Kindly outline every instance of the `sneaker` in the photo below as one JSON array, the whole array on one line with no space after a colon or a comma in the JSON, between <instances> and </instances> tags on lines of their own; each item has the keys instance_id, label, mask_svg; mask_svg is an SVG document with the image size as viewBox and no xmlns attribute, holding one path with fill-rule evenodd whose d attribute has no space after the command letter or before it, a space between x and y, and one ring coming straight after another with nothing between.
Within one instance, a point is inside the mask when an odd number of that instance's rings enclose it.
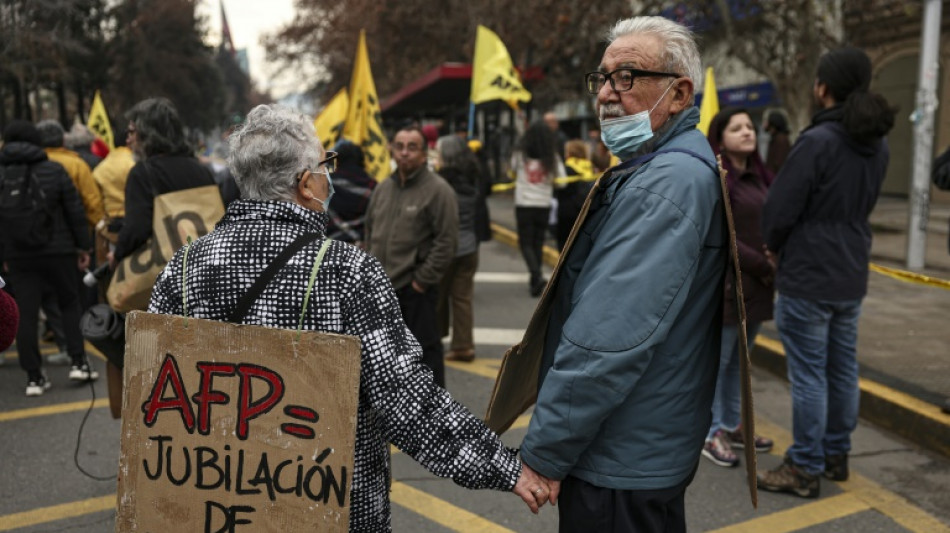
<instances>
[{"instance_id":1,"label":"sneaker","mask_svg":"<svg viewBox=\"0 0 950 533\"><path fill-rule=\"evenodd\" d=\"M739 463L739 459L732 450L728 439L723 430L716 431L711 439L705 442L702 452L702 455L718 466L725 467L736 467Z\"/></svg>"},{"instance_id":2,"label":"sneaker","mask_svg":"<svg viewBox=\"0 0 950 533\"><path fill-rule=\"evenodd\" d=\"M760 471L757 476L757 488L773 492L788 492L803 498L818 498L820 489L820 478L816 475L808 474L795 465L786 457L782 464L775 469L765 472Z\"/></svg>"},{"instance_id":3,"label":"sneaker","mask_svg":"<svg viewBox=\"0 0 950 533\"><path fill-rule=\"evenodd\" d=\"M47 364L55 366L66 366L71 364L72 360L70 356L64 351L55 353L45 356L45 360Z\"/></svg>"},{"instance_id":4,"label":"sneaker","mask_svg":"<svg viewBox=\"0 0 950 533\"><path fill-rule=\"evenodd\" d=\"M51 382L46 377L41 375L42 376L31 378L28 382L25 392L26 396L40 396L51 387Z\"/></svg>"},{"instance_id":5,"label":"sneaker","mask_svg":"<svg viewBox=\"0 0 950 533\"><path fill-rule=\"evenodd\" d=\"M68 378L73 381L93 381L99 378L98 372L94 371L88 363L84 363L80 364L76 364L72 365Z\"/></svg>"},{"instance_id":6,"label":"sneaker","mask_svg":"<svg viewBox=\"0 0 950 533\"><path fill-rule=\"evenodd\" d=\"M829 479L835 481L846 481L849 477L848 458L847 454L842 454L840 455L829 455L825 457L825 465L824 476Z\"/></svg>"},{"instance_id":7,"label":"sneaker","mask_svg":"<svg viewBox=\"0 0 950 533\"><path fill-rule=\"evenodd\" d=\"M756 452L765 453L771 451L774 444L773 440L766 437L755 435L754 438L754 445ZM734 431L726 432L726 436L729 440L732 447L736 449L744 449L745 445L741 428L738 428Z\"/></svg>"}]
</instances>

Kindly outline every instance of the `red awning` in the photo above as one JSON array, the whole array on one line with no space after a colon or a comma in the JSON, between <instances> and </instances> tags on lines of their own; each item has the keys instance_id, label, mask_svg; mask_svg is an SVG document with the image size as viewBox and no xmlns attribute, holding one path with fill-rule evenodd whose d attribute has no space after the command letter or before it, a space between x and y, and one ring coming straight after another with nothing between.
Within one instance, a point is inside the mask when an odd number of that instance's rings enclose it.
<instances>
[{"instance_id":1,"label":"red awning","mask_svg":"<svg viewBox=\"0 0 950 533\"><path fill-rule=\"evenodd\" d=\"M395 93L384 99L381 105L381 110L384 114L392 116L409 116L423 114L441 114L446 111L463 109L468 105L470 93L472 68L471 64L457 63L444 63L403 87ZM535 81L543 79L543 73L539 67L530 67L519 71L524 81Z\"/></svg>"}]
</instances>

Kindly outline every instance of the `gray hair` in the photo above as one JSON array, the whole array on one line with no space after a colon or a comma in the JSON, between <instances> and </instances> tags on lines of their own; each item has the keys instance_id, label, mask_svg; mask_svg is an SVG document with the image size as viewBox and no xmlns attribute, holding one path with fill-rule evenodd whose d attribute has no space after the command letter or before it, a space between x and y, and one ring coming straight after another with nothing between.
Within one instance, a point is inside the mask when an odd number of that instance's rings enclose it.
<instances>
[{"instance_id":1,"label":"gray hair","mask_svg":"<svg viewBox=\"0 0 950 533\"><path fill-rule=\"evenodd\" d=\"M50 119L40 121L36 124L36 128L40 135L41 141L43 147L64 147L64 129L58 121Z\"/></svg>"},{"instance_id":2,"label":"gray hair","mask_svg":"<svg viewBox=\"0 0 950 533\"><path fill-rule=\"evenodd\" d=\"M607 43L612 43L620 37L636 34L656 35L664 45L664 55L661 59L663 70L680 74L691 79L694 86L694 98L696 90L702 88L703 76L701 59L693 33L684 26L659 16L644 16L630 18L618 21L609 31L607 35Z\"/></svg>"},{"instance_id":3,"label":"gray hair","mask_svg":"<svg viewBox=\"0 0 950 533\"><path fill-rule=\"evenodd\" d=\"M137 148L146 157L152 157L158 155L182 155L190 153L190 149L186 141L183 124L175 106L166 98L148 98L137 103L124 115L135 127L137 143Z\"/></svg>"},{"instance_id":4,"label":"gray hair","mask_svg":"<svg viewBox=\"0 0 950 533\"><path fill-rule=\"evenodd\" d=\"M311 120L294 110L283 106L259 105L249 113L245 122L233 132L229 138L228 164L244 198L265 201L272 200L291 201L295 199L296 178L306 169L315 169L324 156L324 150L316 134Z\"/></svg>"},{"instance_id":5,"label":"gray hair","mask_svg":"<svg viewBox=\"0 0 950 533\"><path fill-rule=\"evenodd\" d=\"M67 148L74 150L86 148L87 150L92 143L93 143L96 137L87 126L76 122L65 136L64 140Z\"/></svg>"}]
</instances>

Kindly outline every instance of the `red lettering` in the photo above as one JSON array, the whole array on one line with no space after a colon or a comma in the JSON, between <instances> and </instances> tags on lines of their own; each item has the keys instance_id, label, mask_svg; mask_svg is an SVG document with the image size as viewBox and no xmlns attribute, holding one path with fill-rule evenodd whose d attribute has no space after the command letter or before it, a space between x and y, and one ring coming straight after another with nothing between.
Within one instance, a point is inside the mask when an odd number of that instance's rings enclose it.
<instances>
[{"instance_id":1,"label":"red lettering","mask_svg":"<svg viewBox=\"0 0 950 533\"><path fill-rule=\"evenodd\" d=\"M227 404L231 398L224 392L212 389L212 384L214 375L231 376L235 375L236 369L235 364L227 363L199 362L196 366L201 375L199 388L199 392L192 396L192 399L198 407L198 433L208 435L210 431L210 410L211 404Z\"/></svg>"},{"instance_id":2,"label":"red lettering","mask_svg":"<svg viewBox=\"0 0 950 533\"><path fill-rule=\"evenodd\" d=\"M180 372L175 357L167 353L161 367L148 401L143 404L142 410L145 414L144 423L149 427L153 426L157 419L158 412L166 410L178 410L186 429L189 433L193 432L195 423L193 410L187 396ZM171 398L164 398L165 390L170 384L175 395Z\"/></svg>"},{"instance_id":3,"label":"red lettering","mask_svg":"<svg viewBox=\"0 0 950 533\"><path fill-rule=\"evenodd\" d=\"M241 378L239 394L238 420L236 435L240 440L246 440L248 436L248 422L268 411L281 400L284 393L284 384L282 378L276 373L266 368L257 365L247 364L242 364L237 367L237 371ZM269 391L258 400L253 402L252 378L262 380L269 385Z\"/></svg>"}]
</instances>

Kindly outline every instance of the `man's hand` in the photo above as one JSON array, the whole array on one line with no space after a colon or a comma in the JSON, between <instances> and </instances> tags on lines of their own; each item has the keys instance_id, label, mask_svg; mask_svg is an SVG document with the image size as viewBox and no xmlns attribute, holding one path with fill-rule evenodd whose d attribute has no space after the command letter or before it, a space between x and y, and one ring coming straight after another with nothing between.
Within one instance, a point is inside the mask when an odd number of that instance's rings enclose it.
<instances>
[{"instance_id":1,"label":"man's hand","mask_svg":"<svg viewBox=\"0 0 950 533\"><path fill-rule=\"evenodd\" d=\"M116 269L117 263L115 259L114 253L113 251L109 251L107 255L107 259L108 261L110 266L110 270L114 271Z\"/></svg>"},{"instance_id":2,"label":"man's hand","mask_svg":"<svg viewBox=\"0 0 950 533\"><path fill-rule=\"evenodd\" d=\"M90 254L83 250L78 251L78 261L77 266L80 271L84 271L89 268L90 260Z\"/></svg>"},{"instance_id":3,"label":"man's hand","mask_svg":"<svg viewBox=\"0 0 950 533\"><path fill-rule=\"evenodd\" d=\"M551 481L537 473L526 464L522 462L522 472L513 490L528 506L533 513L537 514L540 507L549 502L555 504L560 485L559 481ZM552 489L550 486L551 482L555 484L556 488Z\"/></svg>"},{"instance_id":4,"label":"man's hand","mask_svg":"<svg viewBox=\"0 0 950 533\"><path fill-rule=\"evenodd\" d=\"M426 292L424 287L422 286L414 280L411 283L413 290L421 294Z\"/></svg>"}]
</instances>

